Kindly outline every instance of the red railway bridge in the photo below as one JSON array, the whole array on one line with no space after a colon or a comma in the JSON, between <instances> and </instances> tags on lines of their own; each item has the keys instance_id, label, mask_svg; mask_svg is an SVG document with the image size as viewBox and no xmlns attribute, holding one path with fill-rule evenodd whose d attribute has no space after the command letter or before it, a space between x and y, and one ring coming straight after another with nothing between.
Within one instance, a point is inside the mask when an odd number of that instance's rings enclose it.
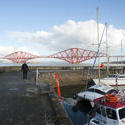
<instances>
[{"instance_id":1,"label":"red railway bridge","mask_svg":"<svg viewBox=\"0 0 125 125\"><path fill-rule=\"evenodd\" d=\"M97 52L95 51L88 50L79 48L71 48L69 49L55 53L55 54L48 56L41 56L33 55L33 54L22 51L19 51L15 52L3 57L0 57L0 59L6 59L10 60L15 63L23 63L28 61L29 60L37 58L53 58L63 60L71 64L78 64L85 61L95 58ZM98 57L106 57L106 54L104 53L99 52ZM112 56L115 57L122 57L120 56Z\"/></svg>"}]
</instances>

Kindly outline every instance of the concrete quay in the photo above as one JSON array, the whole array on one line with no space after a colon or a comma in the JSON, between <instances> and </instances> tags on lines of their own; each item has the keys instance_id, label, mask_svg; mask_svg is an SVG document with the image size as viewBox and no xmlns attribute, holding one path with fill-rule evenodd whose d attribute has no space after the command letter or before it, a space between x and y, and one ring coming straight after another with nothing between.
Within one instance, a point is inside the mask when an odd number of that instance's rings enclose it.
<instances>
[{"instance_id":1,"label":"concrete quay","mask_svg":"<svg viewBox=\"0 0 125 125\"><path fill-rule=\"evenodd\" d=\"M18 71L18 72L13 71L15 72L10 71L12 72L6 72L0 73L0 121L0 125L71 125L72 123L66 113L61 103L59 102L55 92L53 88L54 87L49 84L47 84L41 83L40 86L36 86L35 76L35 72L30 71L28 75L28 80L23 80L22 77L22 73Z\"/></svg>"}]
</instances>

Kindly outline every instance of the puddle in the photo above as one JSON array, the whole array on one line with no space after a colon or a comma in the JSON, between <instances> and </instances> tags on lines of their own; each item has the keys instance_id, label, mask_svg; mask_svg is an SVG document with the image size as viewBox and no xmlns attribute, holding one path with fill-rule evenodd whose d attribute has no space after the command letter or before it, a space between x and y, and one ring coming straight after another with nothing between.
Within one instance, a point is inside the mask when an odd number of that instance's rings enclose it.
<instances>
[{"instance_id":1,"label":"puddle","mask_svg":"<svg viewBox=\"0 0 125 125\"><path fill-rule=\"evenodd\" d=\"M20 89L18 88L10 88L7 90L12 91L18 91Z\"/></svg>"}]
</instances>

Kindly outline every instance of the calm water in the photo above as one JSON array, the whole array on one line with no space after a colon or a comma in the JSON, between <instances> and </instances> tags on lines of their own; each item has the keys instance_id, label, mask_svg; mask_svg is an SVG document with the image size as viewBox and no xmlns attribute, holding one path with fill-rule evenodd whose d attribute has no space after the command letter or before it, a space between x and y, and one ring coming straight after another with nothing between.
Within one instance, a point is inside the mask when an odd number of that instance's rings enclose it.
<instances>
[{"instance_id":1,"label":"calm water","mask_svg":"<svg viewBox=\"0 0 125 125\"><path fill-rule=\"evenodd\" d=\"M73 86L65 86L61 88L61 92L63 97L64 97L63 102L64 107L67 112L67 113L71 119L73 123L73 125L85 125L87 122L88 116L88 112L90 111L89 107L82 105L83 106L76 111L73 110L74 105L75 107L75 102L72 97L73 97L74 94L85 90L86 86L82 85L75 85Z\"/></svg>"},{"instance_id":2,"label":"calm water","mask_svg":"<svg viewBox=\"0 0 125 125\"><path fill-rule=\"evenodd\" d=\"M89 109L86 109L89 107L83 106L81 107L83 108L76 110L78 111L74 111L73 108L74 105L72 101L74 99L70 98L66 98L68 99L63 100L63 104L66 111L67 111L68 115L72 121L73 123L73 125L85 125L86 124L88 119L88 115ZM70 105L69 103L70 101Z\"/></svg>"},{"instance_id":3,"label":"calm water","mask_svg":"<svg viewBox=\"0 0 125 125\"><path fill-rule=\"evenodd\" d=\"M82 91L85 91L86 87L84 84L82 85L75 85L65 86L61 87L61 93L62 97L68 98L72 98L74 94L78 93ZM67 84L68 84L68 83L67 82Z\"/></svg>"}]
</instances>

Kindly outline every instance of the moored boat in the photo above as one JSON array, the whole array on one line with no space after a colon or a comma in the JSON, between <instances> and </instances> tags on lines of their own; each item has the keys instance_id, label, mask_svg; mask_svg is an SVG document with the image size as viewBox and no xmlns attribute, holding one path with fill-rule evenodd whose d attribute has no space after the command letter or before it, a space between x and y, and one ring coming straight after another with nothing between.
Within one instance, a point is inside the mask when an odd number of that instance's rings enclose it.
<instances>
[{"instance_id":1,"label":"moored boat","mask_svg":"<svg viewBox=\"0 0 125 125\"><path fill-rule=\"evenodd\" d=\"M86 91L80 92L75 95L77 100L85 100L83 99L90 101L94 101L94 99L101 97L107 94L110 94L114 92L117 92L117 90L112 87L105 84L96 84L98 85L94 85L88 88Z\"/></svg>"},{"instance_id":2,"label":"moored boat","mask_svg":"<svg viewBox=\"0 0 125 125\"><path fill-rule=\"evenodd\" d=\"M102 97L98 98L94 100L95 108L95 112L96 112L94 117L90 120L89 125L125 125L125 92L121 91L120 91L116 94L117 93L109 94L108 94Z\"/></svg>"},{"instance_id":3,"label":"moored boat","mask_svg":"<svg viewBox=\"0 0 125 125\"><path fill-rule=\"evenodd\" d=\"M94 101L93 103L94 99L95 99L103 96L107 94L116 93L117 93L117 90L110 86L103 84L97 84L99 85L95 85L90 87L85 91L75 94L74 99L76 100L76 104L74 109L76 110L83 106L83 105L86 106L90 106L88 107L92 109L94 106Z\"/></svg>"},{"instance_id":4,"label":"moored boat","mask_svg":"<svg viewBox=\"0 0 125 125\"><path fill-rule=\"evenodd\" d=\"M100 84L101 83L104 84L106 84L112 86L117 86L115 85L120 86L125 86L125 74L113 74L115 75L110 75L106 77L100 79L100 82L99 81L98 79L94 79L92 80L96 83L95 84Z\"/></svg>"}]
</instances>

